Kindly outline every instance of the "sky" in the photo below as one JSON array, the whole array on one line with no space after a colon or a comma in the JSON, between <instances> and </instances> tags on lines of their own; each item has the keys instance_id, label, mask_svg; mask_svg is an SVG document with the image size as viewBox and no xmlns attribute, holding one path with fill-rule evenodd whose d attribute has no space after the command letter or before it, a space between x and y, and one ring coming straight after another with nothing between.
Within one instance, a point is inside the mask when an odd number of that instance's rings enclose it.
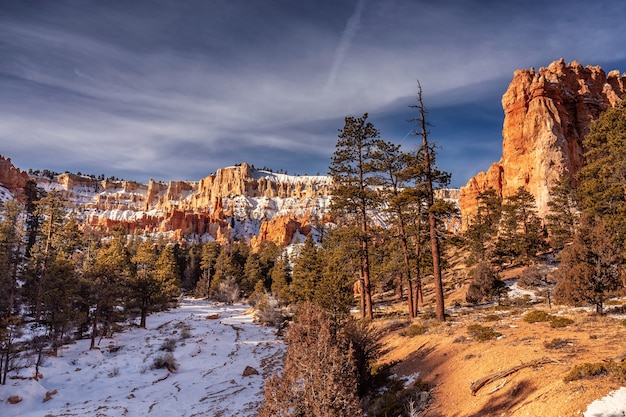
<instances>
[{"instance_id":1,"label":"sky","mask_svg":"<svg viewBox=\"0 0 626 417\"><path fill-rule=\"evenodd\" d=\"M0 0L0 154L10 158L18 168L77 172L140 181L199 180L221 168L242 162L292 174L326 174L345 117L367 114L384 139L400 143L406 151L414 149L419 138L410 134L419 80L431 125L430 140L436 143L438 167L452 173L452 186L457 187L501 157L503 112L500 101L517 68L543 68L559 58L626 72L626 50L622 45L626 30L626 3L622 0L585 1L399 0L262 0L99 0Z\"/></svg>"}]
</instances>

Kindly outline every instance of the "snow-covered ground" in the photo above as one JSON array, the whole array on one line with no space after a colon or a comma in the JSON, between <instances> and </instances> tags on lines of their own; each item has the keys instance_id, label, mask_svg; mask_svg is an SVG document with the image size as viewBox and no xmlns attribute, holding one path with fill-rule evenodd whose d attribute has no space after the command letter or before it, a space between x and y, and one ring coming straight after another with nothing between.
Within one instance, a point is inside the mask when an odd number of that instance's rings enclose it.
<instances>
[{"instance_id":1,"label":"snow-covered ground","mask_svg":"<svg viewBox=\"0 0 626 417\"><path fill-rule=\"evenodd\" d=\"M612 392L604 398L595 401L590 404L584 414L585 417L613 417L626 416L626 387L623 387L618 390Z\"/></svg>"},{"instance_id":2,"label":"snow-covered ground","mask_svg":"<svg viewBox=\"0 0 626 417\"><path fill-rule=\"evenodd\" d=\"M275 329L254 324L245 305L217 305L203 300L185 299L177 309L148 316L148 329L132 328L100 342L99 350L89 350L89 340L81 340L63 349L58 357L48 357L39 372L44 376L38 382L30 378L34 371L33 367L22 369L19 374L11 373L6 386L0 386L0 416L40 417L45 416L176 416L254 416L261 402L264 379L282 366L285 345L275 337ZM172 353L180 368L175 372L152 368L155 359L168 353L161 348L176 343ZM249 366L258 371L259 375L243 376L244 370ZM8 398L19 395L21 402L9 405ZM50 399L44 402L47 392Z\"/></svg>"}]
</instances>

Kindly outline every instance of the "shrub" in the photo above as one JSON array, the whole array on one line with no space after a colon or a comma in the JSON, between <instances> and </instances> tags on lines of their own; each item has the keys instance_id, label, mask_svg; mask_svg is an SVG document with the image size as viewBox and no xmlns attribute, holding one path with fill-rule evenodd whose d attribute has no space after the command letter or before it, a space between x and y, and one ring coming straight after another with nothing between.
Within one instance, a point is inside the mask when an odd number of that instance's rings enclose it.
<instances>
[{"instance_id":1,"label":"shrub","mask_svg":"<svg viewBox=\"0 0 626 417\"><path fill-rule=\"evenodd\" d=\"M534 289L546 286L548 283L548 272L545 267L539 266L530 267L519 276L517 283L519 287L527 289Z\"/></svg>"},{"instance_id":2,"label":"shrub","mask_svg":"<svg viewBox=\"0 0 626 417\"><path fill-rule=\"evenodd\" d=\"M497 321L501 319L501 316L496 314L491 314L489 315L485 315L487 316L483 317L483 320L487 322L492 322Z\"/></svg>"},{"instance_id":3,"label":"shrub","mask_svg":"<svg viewBox=\"0 0 626 417\"><path fill-rule=\"evenodd\" d=\"M472 281L466 295L466 301L473 304L479 303L485 300L490 301L494 298L499 298L505 288L505 284L499 280L497 274L493 269L488 262L482 262L478 264L473 272Z\"/></svg>"},{"instance_id":4,"label":"shrub","mask_svg":"<svg viewBox=\"0 0 626 417\"><path fill-rule=\"evenodd\" d=\"M150 369L166 369L171 372L175 372L179 369L179 364L177 363L173 354L169 352L162 355L160 355L154 358L153 363Z\"/></svg>"},{"instance_id":5,"label":"shrub","mask_svg":"<svg viewBox=\"0 0 626 417\"><path fill-rule=\"evenodd\" d=\"M217 288L214 293L213 297L216 301L231 304L239 301L240 288L236 281L235 277L227 277L222 281L218 283Z\"/></svg>"},{"instance_id":6,"label":"shrub","mask_svg":"<svg viewBox=\"0 0 626 417\"><path fill-rule=\"evenodd\" d=\"M589 378L609 373L604 363L585 363L583 364L577 365L564 377L564 381L568 382L576 380Z\"/></svg>"},{"instance_id":7,"label":"shrub","mask_svg":"<svg viewBox=\"0 0 626 417\"><path fill-rule=\"evenodd\" d=\"M526 322L531 323L542 322L546 322L550 321L552 316L547 313L547 312L540 310L532 310L523 316L523 320Z\"/></svg>"},{"instance_id":8,"label":"shrub","mask_svg":"<svg viewBox=\"0 0 626 417\"><path fill-rule=\"evenodd\" d=\"M401 332L401 336L408 337L413 337L424 334L428 331L428 327L424 325L418 324L414 324L405 330Z\"/></svg>"},{"instance_id":9,"label":"shrub","mask_svg":"<svg viewBox=\"0 0 626 417\"><path fill-rule=\"evenodd\" d=\"M476 324L474 324L467 327L467 330L469 334L479 341L485 341L495 339L502 334L489 327L483 326Z\"/></svg>"},{"instance_id":10,"label":"shrub","mask_svg":"<svg viewBox=\"0 0 626 417\"><path fill-rule=\"evenodd\" d=\"M172 352L175 350L176 344L176 340L167 338L162 344L159 349L161 351Z\"/></svg>"},{"instance_id":11,"label":"shrub","mask_svg":"<svg viewBox=\"0 0 626 417\"><path fill-rule=\"evenodd\" d=\"M543 344L546 349L560 349L565 347L569 345L571 342L569 339L565 339L555 338L548 342L546 340Z\"/></svg>"},{"instance_id":12,"label":"shrub","mask_svg":"<svg viewBox=\"0 0 626 417\"><path fill-rule=\"evenodd\" d=\"M558 328L565 327L575 322L571 319L566 317L555 316L550 317L550 324L552 328Z\"/></svg>"}]
</instances>

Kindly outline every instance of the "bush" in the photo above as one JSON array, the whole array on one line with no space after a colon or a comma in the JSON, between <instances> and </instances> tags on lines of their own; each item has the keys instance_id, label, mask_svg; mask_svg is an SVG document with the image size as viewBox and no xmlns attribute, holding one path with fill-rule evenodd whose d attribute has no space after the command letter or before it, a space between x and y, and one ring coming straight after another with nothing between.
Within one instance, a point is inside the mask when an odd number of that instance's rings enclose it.
<instances>
[{"instance_id":1,"label":"bush","mask_svg":"<svg viewBox=\"0 0 626 417\"><path fill-rule=\"evenodd\" d=\"M428 327L420 324L414 324L405 330L401 332L401 336L406 337L412 337L425 334L428 330Z\"/></svg>"},{"instance_id":2,"label":"bush","mask_svg":"<svg viewBox=\"0 0 626 417\"><path fill-rule=\"evenodd\" d=\"M519 287L532 290L546 286L548 283L548 272L546 268L541 266L536 266L529 268L520 275L518 279L517 284Z\"/></svg>"},{"instance_id":3,"label":"bush","mask_svg":"<svg viewBox=\"0 0 626 417\"><path fill-rule=\"evenodd\" d=\"M569 339L565 339L555 338L548 342L547 341L543 343L545 348L553 350L554 349L560 349L565 347L569 345L571 342Z\"/></svg>"},{"instance_id":4,"label":"bush","mask_svg":"<svg viewBox=\"0 0 626 417\"><path fill-rule=\"evenodd\" d=\"M177 363L173 354L169 352L162 355L160 355L154 358L153 363L150 369L166 369L171 372L175 372L179 369L179 364Z\"/></svg>"},{"instance_id":5,"label":"bush","mask_svg":"<svg viewBox=\"0 0 626 417\"><path fill-rule=\"evenodd\" d=\"M565 327L575 322L573 320L566 317L554 316L553 315L550 319L550 324L552 328L558 328Z\"/></svg>"},{"instance_id":6,"label":"bush","mask_svg":"<svg viewBox=\"0 0 626 417\"><path fill-rule=\"evenodd\" d=\"M285 317L282 312L281 308L278 305L278 301L270 298L265 294L262 298L260 298L257 304L257 310L256 317L259 322L272 326L277 326L285 321Z\"/></svg>"},{"instance_id":7,"label":"bush","mask_svg":"<svg viewBox=\"0 0 626 417\"><path fill-rule=\"evenodd\" d=\"M217 301L226 303L231 304L239 301L240 288L236 281L235 277L228 277L219 283L213 295L213 299Z\"/></svg>"},{"instance_id":8,"label":"bush","mask_svg":"<svg viewBox=\"0 0 626 417\"><path fill-rule=\"evenodd\" d=\"M610 376L618 380L622 381L626 380L626 363L620 362L621 363L611 362L600 362L596 363L586 363L574 366L574 368L564 377L564 381L567 382L583 379L587 379L602 376Z\"/></svg>"},{"instance_id":9,"label":"bush","mask_svg":"<svg viewBox=\"0 0 626 417\"><path fill-rule=\"evenodd\" d=\"M484 315L483 320L486 322L490 322L499 321L501 318L501 316L497 314L490 314L485 316Z\"/></svg>"},{"instance_id":10,"label":"bush","mask_svg":"<svg viewBox=\"0 0 626 417\"><path fill-rule=\"evenodd\" d=\"M163 342L159 349L161 351L172 352L175 350L176 344L176 340L174 339L170 339L168 338Z\"/></svg>"},{"instance_id":11,"label":"bush","mask_svg":"<svg viewBox=\"0 0 626 417\"><path fill-rule=\"evenodd\" d=\"M526 323L546 322L550 321L552 316L547 313L547 312L540 310L532 310L523 316L523 321L528 322Z\"/></svg>"},{"instance_id":12,"label":"bush","mask_svg":"<svg viewBox=\"0 0 626 417\"><path fill-rule=\"evenodd\" d=\"M505 284L499 280L497 274L488 262L481 262L475 268L472 275L472 281L466 295L466 301L473 304L479 303L485 300L490 301L494 298L499 298L505 288Z\"/></svg>"},{"instance_id":13,"label":"bush","mask_svg":"<svg viewBox=\"0 0 626 417\"><path fill-rule=\"evenodd\" d=\"M498 338L502 334L494 330L493 328L479 325L478 324L474 324L467 327L467 330L469 334L479 341L485 341Z\"/></svg>"}]
</instances>

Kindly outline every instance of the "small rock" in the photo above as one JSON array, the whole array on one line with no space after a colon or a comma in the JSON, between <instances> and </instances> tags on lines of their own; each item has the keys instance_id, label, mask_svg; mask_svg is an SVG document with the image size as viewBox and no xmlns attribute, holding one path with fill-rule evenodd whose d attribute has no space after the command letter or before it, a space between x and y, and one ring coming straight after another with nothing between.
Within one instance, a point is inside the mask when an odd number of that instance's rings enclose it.
<instances>
[{"instance_id":1,"label":"small rock","mask_svg":"<svg viewBox=\"0 0 626 417\"><path fill-rule=\"evenodd\" d=\"M246 366L246 367L243 372L243 376L245 377L255 375L259 375L259 372L254 368L250 366Z\"/></svg>"}]
</instances>

